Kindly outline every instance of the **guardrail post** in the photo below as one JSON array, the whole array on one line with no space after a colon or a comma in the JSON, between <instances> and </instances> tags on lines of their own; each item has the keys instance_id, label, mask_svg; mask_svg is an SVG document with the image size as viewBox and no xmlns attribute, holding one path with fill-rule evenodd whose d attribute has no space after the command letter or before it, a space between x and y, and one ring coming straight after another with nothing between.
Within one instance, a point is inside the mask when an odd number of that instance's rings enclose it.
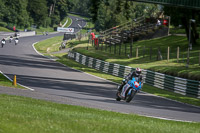
<instances>
[{"instance_id":1,"label":"guardrail post","mask_svg":"<svg viewBox=\"0 0 200 133\"><path fill-rule=\"evenodd\" d=\"M179 47L177 47L177 63L179 63Z\"/></svg>"},{"instance_id":2,"label":"guardrail post","mask_svg":"<svg viewBox=\"0 0 200 133\"><path fill-rule=\"evenodd\" d=\"M114 54L116 54L116 42L114 45Z\"/></svg>"},{"instance_id":3,"label":"guardrail post","mask_svg":"<svg viewBox=\"0 0 200 133\"><path fill-rule=\"evenodd\" d=\"M127 51L126 53L127 49L126 42L125 45L125 57L126 55Z\"/></svg>"},{"instance_id":4,"label":"guardrail post","mask_svg":"<svg viewBox=\"0 0 200 133\"><path fill-rule=\"evenodd\" d=\"M138 46L136 49L136 58L138 58Z\"/></svg>"},{"instance_id":5,"label":"guardrail post","mask_svg":"<svg viewBox=\"0 0 200 133\"><path fill-rule=\"evenodd\" d=\"M167 57L167 61L169 61L169 57L170 49L168 45L168 50Z\"/></svg>"},{"instance_id":6,"label":"guardrail post","mask_svg":"<svg viewBox=\"0 0 200 133\"><path fill-rule=\"evenodd\" d=\"M121 55L121 42L119 45L119 55Z\"/></svg>"},{"instance_id":7,"label":"guardrail post","mask_svg":"<svg viewBox=\"0 0 200 133\"><path fill-rule=\"evenodd\" d=\"M110 49L110 55L111 53L111 41L109 45Z\"/></svg>"},{"instance_id":8,"label":"guardrail post","mask_svg":"<svg viewBox=\"0 0 200 133\"><path fill-rule=\"evenodd\" d=\"M143 48L143 58L145 58L145 45Z\"/></svg>"},{"instance_id":9,"label":"guardrail post","mask_svg":"<svg viewBox=\"0 0 200 133\"><path fill-rule=\"evenodd\" d=\"M152 47L150 47L150 61L152 58Z\"/></svg>"}]
</instances>

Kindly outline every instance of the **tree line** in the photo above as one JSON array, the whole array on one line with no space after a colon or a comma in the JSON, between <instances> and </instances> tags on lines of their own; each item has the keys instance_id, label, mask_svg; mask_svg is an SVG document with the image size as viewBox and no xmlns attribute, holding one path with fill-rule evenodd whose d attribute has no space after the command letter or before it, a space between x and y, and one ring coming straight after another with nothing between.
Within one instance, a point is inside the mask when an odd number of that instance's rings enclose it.
<instances>
[{"instance_id":1,"label":"tree line","mask_svg":"<svg viewBox=\"0 0 200 133\"><path fill-rule=\"evenodd\" d=\"M21 28L27 28L31 26L32 25L36 25L37 27L44 26L42 27L52 26L55 24L59 24L61 20L65 18L67 16L68 8L68 1L66 0L0 0L0 22L1 26L7 26L11 27L15 25Z\"/></svg>"},{"instance_id":2,"label":"tree line","mask_svg":"<svg viewBox=\"0 0 200 133\"><path fill-rule=\"evenodd\" d=\"M152 16L156 15L159 11L159 7L157 5L132 2L127 0L0 0L0 26L5 26L7 25L11 27L15 25L21 28L25 28L29 27L33 25L45 27L57 25L66 17L68 12L74 12L83 14L92 17L92 21L93 21L97 30L104 30L128 21L135 18L145 15Z\"/></svg>"}]
</instances>

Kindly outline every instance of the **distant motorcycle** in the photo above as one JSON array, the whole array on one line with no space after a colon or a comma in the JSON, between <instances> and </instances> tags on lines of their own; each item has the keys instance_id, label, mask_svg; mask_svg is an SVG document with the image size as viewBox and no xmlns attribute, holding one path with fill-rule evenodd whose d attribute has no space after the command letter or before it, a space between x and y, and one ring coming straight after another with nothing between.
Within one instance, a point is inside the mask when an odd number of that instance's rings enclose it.
<instances>
[{"instance_id":1,"label":"distant motorcycle","mask_svg":"<svg viewBox=\"0 0 200 133\"><path fill-rule=\"evenodd\" d=\"M19 39L17 37L15 40L15 45L17 45L19 41Z\"/></svg>"},{"instance_id":2,"label":"distant motorcycle","mask_svg":"<svg viewBox=\"0 0 200 133\"><path fill-rule=\"evenodd\" d=\"M11 43L13 39L12 35L9 39L9 43Z\"/></svg>"},{"instance_id":3,"label":"distant motorcycle","mask_svg":"<svg viewBox=\"0 0 200 133\"><path fill-rule=\"evenodd\" d=\"M130 79L123 87L121 92L118 91L116 94L116 99L117 101L124 100L127 102L130 102L134 97L138 91L142 88L141 84L143 83L139 82L138 83L139 79L136 77L137 78L133 77L131 81Z\"/></svg>"},{"instance_id":4,"label":"distant motorcycle","mask_svg":"<svg viewBox=\"0 0 200 133\"><path fill-rule=\"evenodd\" d=\"M3 39L1 43L3 49L3 45L4 46L6 42L5 42Z\"/></svg>"}]
</instances>

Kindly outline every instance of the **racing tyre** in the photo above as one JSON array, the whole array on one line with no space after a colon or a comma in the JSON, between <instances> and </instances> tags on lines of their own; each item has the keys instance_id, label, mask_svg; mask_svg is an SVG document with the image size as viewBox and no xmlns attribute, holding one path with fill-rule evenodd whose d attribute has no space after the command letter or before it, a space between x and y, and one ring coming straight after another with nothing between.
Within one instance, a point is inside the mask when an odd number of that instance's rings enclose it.
<instances>
[{"instance_id":1,"label":"racing tyre","mask_svg":"<svg viewBox=\"0 0 200 133\"><path fill-rule=\"evenodd\" d=\"M127 94L126 101L127 102L129 103L133 98L135 95L137 91L134 90L130 88L128 91L129 93L130 89L131 89L131 90L130 94Z\"/></svg>"}]
</instances>

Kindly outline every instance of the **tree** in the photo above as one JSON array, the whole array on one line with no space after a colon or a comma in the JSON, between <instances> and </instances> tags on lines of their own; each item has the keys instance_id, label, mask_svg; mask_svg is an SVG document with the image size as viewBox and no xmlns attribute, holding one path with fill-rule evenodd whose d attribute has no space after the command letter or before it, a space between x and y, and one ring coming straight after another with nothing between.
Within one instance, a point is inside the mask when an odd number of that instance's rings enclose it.
<instances>
[{"instance_id":1,"label":"tree","mask_svg":"<svg viewBox=\"0 0 200 133\"><path fill-rule=\"evenodd\" d=\"M99 7L101 0L90 0L91 5L90 10L90 11L92 18L93 22L96 22L97 20ZM101 9L100 8L100 10L101 10Z\"/></svg>"},{"instance_id":2,"label":"tree","mask_svg":"<svg viewBox=\"0 0 200 133\"><path fill-rule=\"evenodd\" d=\"M30 15L33 19L35 24L37 24L39 26L45 26L48 15L47 1L45 0L29 0L28 5L28 10L30 14Z\"/></svg>"},{"instance_id":3,"label":"tree","mask_svg":"<svg viewBox=\"0 0 200 133\"><path fill-rule=\"evenodd\" d=\"M27 27L29 24L29 17L28 13L26 9L27 8L28 0L14 0L16 1L8 0L3 1L5 2L5 7L3 12L4 12L3 22L4 21L11 24L12 25L17 25L21 27Z\"/></svg>"},{"instance_id":4,"label":"tree","mask_svg":"<svg viewBox=\"0 0 200 133\"><path fill-rule=\"evenodd\" d=\"M4 15L6 12L5 2L2 0L0 0L0 10L1 8L0 13L0 21L2 21L5 15Z\"/></svg>"}]
</instances>

